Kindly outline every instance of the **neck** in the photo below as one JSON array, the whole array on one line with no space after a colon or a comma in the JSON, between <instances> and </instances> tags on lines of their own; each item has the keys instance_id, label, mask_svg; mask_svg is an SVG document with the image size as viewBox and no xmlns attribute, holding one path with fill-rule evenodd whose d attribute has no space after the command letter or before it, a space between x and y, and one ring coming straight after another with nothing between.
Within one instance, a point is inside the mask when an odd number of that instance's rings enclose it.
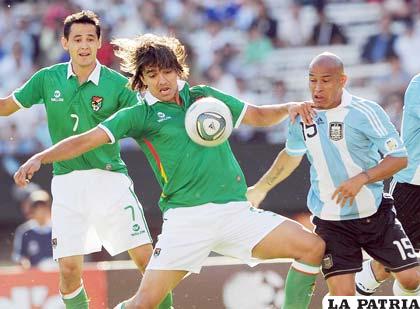
<instances>
[{"instance_id":1,"label":"neck","mask_svg":"<svg viewBox=\"0 0 420 309\"><path fill-rule=\"evenodd\" d=\"M79 82L79 84L81 84L87 81L88 78L95 68L96 66L96 62L88 66L81 66L75 65L72 61L71 66L72 64L72 69L74 73L77 77Z\"/></svg>"},{"instance_id":2,"label":"neck","mask_svg":"<svg viewBox=\"0 0 420 309\"><path fill-rule=\"evenodd\" d=\"M175 97L175 100L176 104L181 106L182 105L182 101L180 96L179 93L178 91Z\"/></svg>"}]
</instances>

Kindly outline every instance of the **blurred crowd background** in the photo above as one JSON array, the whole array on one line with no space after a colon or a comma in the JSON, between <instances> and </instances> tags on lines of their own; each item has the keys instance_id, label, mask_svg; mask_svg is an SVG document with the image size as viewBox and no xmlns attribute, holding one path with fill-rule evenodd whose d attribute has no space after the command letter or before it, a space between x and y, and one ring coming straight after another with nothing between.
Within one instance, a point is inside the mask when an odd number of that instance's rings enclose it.
<instances>
[{"instance_id":1,"label":"blurred crowd background","mask_svg":"<svg viewBox=\"0 0 420 309\"><path fill-rule=\"evenodd\" d=\"M0 96L6 96L28 79L36 70L69 59L59 43L62 32L62 23L65 16L81 9L91 9L98 13L102 20L103 32L103 46L98 55L100 62L118 70L118 62L114 56L110 39L118 37L133 37L142 33L150 32L177 36L188 48L189 60L192 70L190 84L202 83L211 85L254 104L265 104L308 99L306 71L310 58L319 51L329 50L335 52L343 58L350 78L349 87L353 93L379 102L389 113L395 125L399 128L403 93L410 78L420 71L420 39L419 24L420 0L352 1L280 0L113 0L60 0L56 1L35 0L31 1L4 1L0 10ZM20 111L13 116L0 121L0 155L29 154L46 147L50 144L43 105L28 111ZM244 126L235 132L234 138L240 142L259 141L275 144L284 142L286 134L285 125L262 130L256 130ZM133 142L128 140L122 144L123 149L134 148ZM13 164L10 158L2 164Z\"/></svg>"},{"instance_id":2,"label":"blurred crowd background","mask_svg":"<svg viewBox=\"0 0 420 309\"><path fill-rule=\"evenodd\" d=\"M307 86L307 67L312 57L323 51L330 51L339 55L344 61L349 78L348 87L353 94L377 101L385 108L396 127L400 128L404 91L411 77L420 72L420 0L332 1L308 0L110 0L2 1L0 9L0 97L7 96L26 81L37 69L60 62L68 61L68 56L61 47L62 23L66 16L82 9L94 10L101 18L103 33L103 43L98 55L100 63L118 70L119 65L110 42L113 38L130 37L149 32L178 37L187 47L191 69L190 84L209 84L223 91L256 105L305 100L310 98ZM12 175L19 165L18 157L27 156L51 145L43 104L27 110L21 110L10 117L0 118L0 167ZM287 123L266 129L258 129L242 126L234 132L233 141L239 143L255 142L273 144L280 144L285 142ZM137 149L132 140L122 140L122 151Z\"/></svg>"}]
</instances>

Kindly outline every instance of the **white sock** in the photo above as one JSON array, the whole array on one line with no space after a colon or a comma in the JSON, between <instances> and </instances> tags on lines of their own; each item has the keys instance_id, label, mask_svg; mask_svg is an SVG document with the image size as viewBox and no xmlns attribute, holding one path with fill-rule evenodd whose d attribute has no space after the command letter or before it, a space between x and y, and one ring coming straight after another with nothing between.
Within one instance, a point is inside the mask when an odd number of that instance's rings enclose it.
<instances>
[{"instance_id":1,"label":"white sock","mask_svg":"<svg viewBox=\"0 0 420 309\"><path fill-rule=\"evenodd\" d=\"M372 295L380 285L383 282L378 282L375 277L371 266L371 260L368 260L362 263L363 268L361 272L356 273L355 279L356 283L356 295L367 296Z\"/></svg>"},{"instance_id":2,"label":"white sock","mask_svg":"<svg viewBox=\"0 0 420 309\"><path fill-rule=\"evenodd\" d=\"M407 290L401 286L399 282L396 280L394 280L393 288L393 292L394 296L420 296L420 286L416 287L418 288L414 290Z\"/></svg>"}]
</instances>

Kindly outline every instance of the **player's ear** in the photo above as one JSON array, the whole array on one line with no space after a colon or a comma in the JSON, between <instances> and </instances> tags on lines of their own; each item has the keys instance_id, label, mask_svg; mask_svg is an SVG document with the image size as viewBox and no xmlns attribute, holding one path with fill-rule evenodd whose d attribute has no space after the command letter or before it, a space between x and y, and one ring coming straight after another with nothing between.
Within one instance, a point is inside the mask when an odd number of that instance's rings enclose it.
<instances>
[{"instance_id":1,"label":"player's ear","mask_svg":"<svg viewBox=\"0 0 420 309\"><path fill-rule=\"evenodd\" d=\"M61 43L64 50L68 51L68 41L63 35L61 38Z\"/></svg>"},{"instance_id":2,"label":"player's ear","mask_svg":"<svg viewBox=\"0 0 420 309\"><path fill-rule=\"evenodd\" d=\"M102 36L100 36L98 40L99 41L98 44L98 48L99 50L102 46Z\"/></svg>"},{"instance_id":3,"label":"player's ear","mask_svg":"<svg viewBox=\"0 0 420 309\"><path fill-rule=\"evenodd\" d=\"M348 78L347 75L343 74L340 76L340 83L342 87L344 87L346 83Z\"/></svg>"}]
</instances>

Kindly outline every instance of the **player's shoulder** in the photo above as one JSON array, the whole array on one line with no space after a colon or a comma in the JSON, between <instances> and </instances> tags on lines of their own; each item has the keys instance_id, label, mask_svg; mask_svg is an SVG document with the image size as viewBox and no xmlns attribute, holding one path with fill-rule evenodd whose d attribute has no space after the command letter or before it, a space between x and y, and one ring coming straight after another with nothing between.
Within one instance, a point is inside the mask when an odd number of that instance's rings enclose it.
<instances>
[{"instance_id":1,"label":"player's shoulder","mask_svg":"<svg viewBox=\"0 0 420 309\"><path fill-rule=\"evenodd\" d=\"M64 62L66 63L60 63L45 67L42 68L37 71L37 74L49 75L49 74L53 75L57 74L61 75L66 76L67 69L68 65L68 62Z\"/></svg>"},{"instance_id":2,"label":"player's shoulder","mask_svg":"<svg viewBox=\"0 0 420 309\"><path fill-rule=\"evenodd\" d=\"M363 121L367 119L371 119L380 118L383 116L384 112L383 108L375 101L364 98L353 96L350 104L349 105L349 117L353 120L358 120Z\"/></svg>"},{"instance_id":3,"label":"player's shoulder","mask_svg":"<svg viewBox=\"0 0 420 309\"><path fill-rule=\"evenodd\" d=\"M128 81L127 77L126 77L120 73L104 65L101 65L101 74L100 78L106 80L108 80L112 82L124 85L127 85Z\"/></svg>"},{"instance_id":4,"label":"player's shoulder","mask_svg":"<svg viewBox=\"0 0 420 309\"><path fill-rule=\"evenodd\" d=\"M210 92L213 88L207 85L202 84L198 84L200 85L189 86L189 90L191 94L192 98L197 97L197 98L205 96L209 96L209 90Z\"/></svg>"}]
</instances>

